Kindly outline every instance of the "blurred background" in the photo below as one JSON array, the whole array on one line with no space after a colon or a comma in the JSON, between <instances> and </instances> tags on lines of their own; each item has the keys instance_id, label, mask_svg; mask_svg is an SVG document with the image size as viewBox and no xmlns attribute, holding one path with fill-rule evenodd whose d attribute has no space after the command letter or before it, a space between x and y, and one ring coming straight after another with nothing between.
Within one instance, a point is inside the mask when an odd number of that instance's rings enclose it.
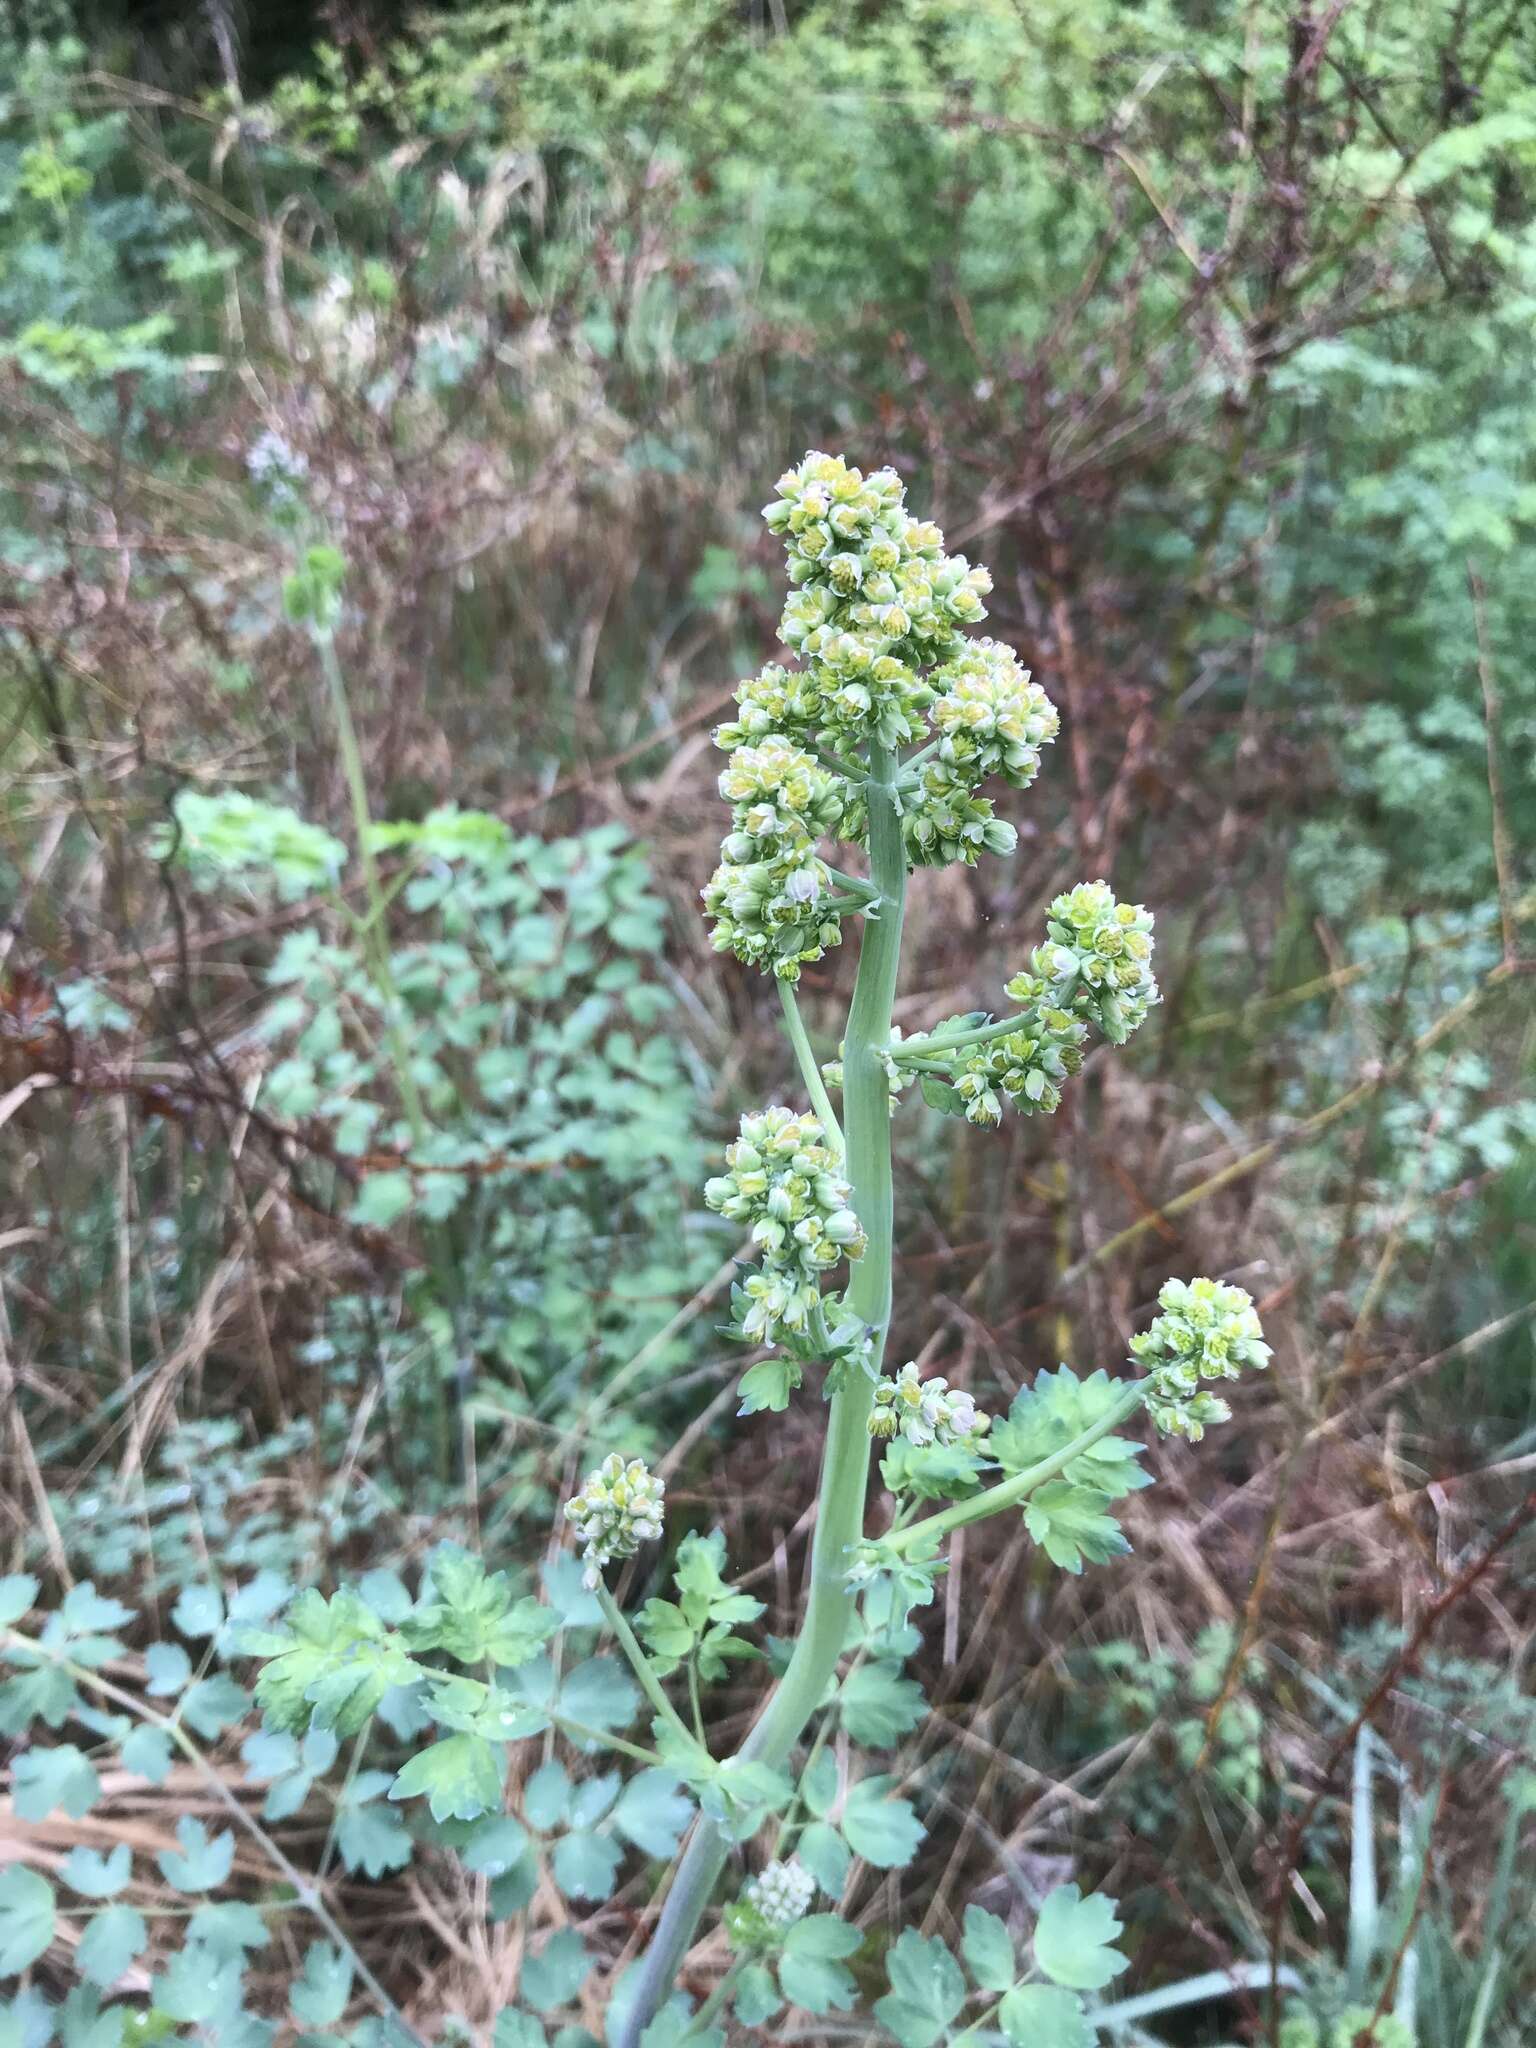
<instances>
[{"instance_id":1,"label":"blurred background","mask_svg":"<svg viewBox=\"0 0 1536 2048\"><path fill-rule=\"evenodd\" d=\"M903 1107L896 1345L996 1407L1041 1367L1117 1365L1167 1274L1218 1273L1256 1296L1277 1357L1212 1440L1150 1452L1160 1485L1129 1512L1134 1558L1072 1578L1000 1528L970 1534L913 1663L934 1709L893 1766L929 1831L910 1870L865 1878L860 1907L930 1926L1072 1876L1120 1898L1149 2031L1168 2044L1260 2039L1244 1977L1280 1947L1301 2001L1289 2048L1316 2048L1346 1996L1410 2014L1422 2048L1527 2042L1536 1957L1517 1832L1532 1788L1536 1428L1536 773L1536 13L1494 0L864 0L554 0L426 13L382 4L12 5L0 12L0 1530L4 1567L132 1602L142 1652L192 1586L342 1582L455 1536L520 1569L560 1547L555 1504L600 1452L644 1452L667 1473L673 1535L716 1526L782 1628L803 1574L817 1406L734 1423L739 1358L717 1332L733 1243L698 1188L742 1108L798 1093L770 987L710 948L698 901L723 826L711 725L774 648L781 556L756 511L809 446L902 470L914 505L996 578L989 618L1061 707L1064 731L1035 790L1007 800L1018 856L915 879L900 1021L999 1005L1057 890L1096 875L1156 912L1163 1005L1126 1054L1091 1066L1058 1113L987 1133ZM349 1932L409 2011L483 2028L513 1933L449 1859L357 1829L334 1880ZM281 604L297 549L323 542L346 558L336 674ZM170 1827L204 1795L177 1776L112 1788L68 1842ZM854 947L807 970L801 993L819 1053L834 1055ZM236 1798L262 1800L236 1703L204 1732ZM323 1794L303 1786L278 1831L300 1863L330 1841ZM383 920L366 915L358 787L383 834ZM647 1893L637 1880L587 1930L619 1947ZM47 1861L62 1839L12 1817L0 1856ZM411 1029L382 1031L392 985Z\"/></svg>"}]
</instances>

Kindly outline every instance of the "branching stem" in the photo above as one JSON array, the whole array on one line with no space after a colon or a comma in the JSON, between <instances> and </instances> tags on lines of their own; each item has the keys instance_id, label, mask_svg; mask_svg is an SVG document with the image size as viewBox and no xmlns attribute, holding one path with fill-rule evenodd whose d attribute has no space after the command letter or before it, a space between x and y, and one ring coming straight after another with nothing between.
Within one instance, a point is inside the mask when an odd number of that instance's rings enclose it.
<instances>
[{"instance_id":1,"label":"branching stem","mask_svg":"<svg viewBox=\"0 0 1536 2048\"><path fill-rule=\"evenodd\" d=\"M906 862L891 751L871 742L867 785L871 880L882 901L881 917L866 923L844 1044L845 1155L854 1208L868 1239L847 1296L848 1307L869 1327L876 1365L882 1356L891 1311L893 1216L890 1116L884 1056L890 1042L906 885ZM802 1626L786 1671L742 1749L743 1757L782 1767L825 1695L844 1645L855 1597L847 1582L848 1555L862 1537L870 1453L868 1425L875 1390L868 1374L850 1371L831 1400L812 1553L811 1584ZM684 1851L639 1973L635 1994L615 2048L637 2048L640 2036L669 1993L728 1856L729 1840L712 1820L700 1818Z\"/></svg>"},{"instance_id":2,"label":"branching stem","mask_svg":"<svg viewBox=\"0 0 1536 2048\"><path fill-rule=\"evenodd\" d=\"M1060 1474L1067 1466L1129 1418L1143 1404L1148 1382L1129 1384L1105 1415L1056 1453L973 1497L906 1526L885 1539L885 1548L904 1554L927 1541L937 1541L961 1527L1018 1506L1041 1485Z\"/></svg>"}]
</instances>

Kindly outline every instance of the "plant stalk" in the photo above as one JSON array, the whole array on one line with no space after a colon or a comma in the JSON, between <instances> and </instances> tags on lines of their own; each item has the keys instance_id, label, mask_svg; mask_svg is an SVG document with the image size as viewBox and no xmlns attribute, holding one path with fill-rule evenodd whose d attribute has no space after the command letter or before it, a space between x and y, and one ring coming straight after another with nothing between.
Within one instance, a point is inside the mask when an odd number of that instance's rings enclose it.
<instances>
[{"instance_id":1,"label":"plant stalk","mask_svg":"<svg viewBox=\"0 0 1536 2048\"><path fill-rule=\"evenodd\" d=\"M882 1359L891 1310L894 1209L888 1087L882 1056L890 1040L906 885L906 863L891 751L871 742L867 788L871 880L881 897L881 916L864 926L857 978L845 1035L843 1100L846 1123L846 1166L855 1211L867 1235L867 1250L854 1268L847 1306L870 1328L875 1369ZM857 1597L846 1583L848 1554L862 1536L870 1454L868 1420L873 1404L873 1380L861 1371L850 1371L831 1398L812 1551L811 1588L801 1629L786 1672L742 1748L742 1757L779 1767L786 1761L835 1674ZM638 2048L640 2036L668 1996L725 1863L730 1840L714 1821L700 1818L681 1857L614 2048Z\"/></svg>"}]
</instances>

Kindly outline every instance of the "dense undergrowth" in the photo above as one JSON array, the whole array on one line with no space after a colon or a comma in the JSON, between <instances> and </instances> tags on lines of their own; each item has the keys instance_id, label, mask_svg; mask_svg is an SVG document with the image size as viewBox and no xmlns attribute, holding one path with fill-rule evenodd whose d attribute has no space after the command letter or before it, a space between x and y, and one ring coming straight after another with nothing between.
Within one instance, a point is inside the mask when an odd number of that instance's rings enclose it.
<instances>
[{"instance_id":1,"label":"dense undergrowth","mask_svg":"<svg viewBox=\"0 0 1536 2048\"><path fill-rule=\"evenodd\" d=\"M644 1451L667 1476L671 1546L721 1527L772 1632L795 1611L815 1428L793 1410L732 1432L740 1356L721 1340L737 1237L695 1190L742 1108L784 1091L770 999L712 955L697 899L718 836L711 733L777 616L759 482L811 444L902 467L952 536L994 566L990 613L1062 710L1056 774L1030 801L1012 864L914 877L901 1024L986 1003L1048 900L1084 874L1158 906L1163 1005L1115 1068L1090 1060L1074 1100L995 1139L934 1114L899 1130L901 1353L999 1405L1039 1368L1116 1356L1168 1270L1222 1272L1258 1298L1278 1356L1269 1380L1196 1467L1153 1451L1164 1506L1114 1575L1060 1575L1026 1538L973 1531L941 1593L921 1723L899 1690L868 1709L923 1844L899 1873L862 1861L843 1900L874 1982L892 1912L945 1934L976 1904L1018 1923L1059 1880L1108 1885L1134 1928L1126 2024L1170 2044L1266 2039L1263 1970L1293 1970L1288 2048L1352 2039L1339 2014L1412 2014L1418 2048L1493 2048L1523 2039L1536 1968L1515 1874L1530 1757L1535 1113L1530 1061L1536 679L1523 626L1535 526L1536 32L1520 8L1105 5L736 9L701 0L554 1L362 26L273 83L198 22L155 37L26 9L0 52L0 737L3 1564L38 1581L37 1629L117 1699L19 1656L0 1702L12 1802L0 1817L0 1964L29 1974L2 2026L31 2043L81 1979L118 1984L142 2031L249 2037L258 2021L362 2039L388 2000L411 2026L524 2048L533 2011L602 2034L586 1964L624 1956L687 1810L659 1779L608 1807L565 1737L508 1796L507 1832L458 1859L469 1824L400 1818L379 1761L257 1729L237 1642L300 1588L354 1584L392 1627L444 1541L480 1549L563 1609L588 1723L621 1727L626 1705L565 1551L557 1504L603 1452ZM805 969L800 995L819 1056L853 964L839 951ZM325 549L347 563L332 671L304 606L329 601ZM67 2038L106 2047L124 2028L75 1988ZM317 1939L287 1907L311 1884L334 1925Z\"/></svg>"}]
</instances>

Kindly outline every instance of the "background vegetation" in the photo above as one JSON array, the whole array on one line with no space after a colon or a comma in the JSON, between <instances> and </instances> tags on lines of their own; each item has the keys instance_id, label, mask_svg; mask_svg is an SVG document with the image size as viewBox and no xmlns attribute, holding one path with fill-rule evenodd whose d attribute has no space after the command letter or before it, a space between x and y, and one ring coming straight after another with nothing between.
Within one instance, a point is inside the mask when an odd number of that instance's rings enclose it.
<instances>
[{"instance_id":1,"label":"background vegetation","mask_svg":"<svg viewBox=\"0 0 1536 2048\"><path fill-rule=\"evenodd\" d=\"M251 2011L324 2033L368 2010L289 1927L295 1885L315 1881L344 1939L414 2025L486 2038L511 1995L601 2035L581 1958L623 1952L677 1819L664 1800L601 1824L626 1875L611 1899L561 1833L596 1835L549 1786L513 1789L534 1848L469 1875L387 1806L375 1767L316 1786L328 1760L255 1734L228 1622L263 1618L295 1584L396 1586L445 1537L568 1592L556 1504L600 1452L643 1451L667 1477L674 1539L722 1526L773 1626L793 1605L817 1415L731 1420L738 1363L715 1331L733 1244L697 1188L739 1110L793 1086L770 990L709 952L696 898L720 831L710 724L770 647L776 550L755 509L807 445L901 467L919 504L998 577L990 614L1064 711L1055 769L1016 810L1022 852L1006 867L914 878L914 1015L987 1004L1053 892L1097 872L1157 912L1164 1006L1130 1056L1007 1137L906 1120L897 1343L996 1404L1040 1366L1116 1359L1167 1270L1222 1272L1259 1298L1276 1368L1197 1462L1161 1447L1158 1513L1130 1511L1135 1561L1100 1578L1044 1570L1023 1534L973 1536L917 1665L934 1710L893 1766L928 1833L899 1879L859 1865L848 1896L877 1944L898 1882L908 1919L944 1932L974 1900L1007 1915L1069 1875L1121 1898L1138 1995L1219 1972L1204 1996L1147 2020L1165 2042L1259 2039L1245 1968L1279 1955L1324 2028L1343 1998L1415 1978L1423 2048L1523 2040L1536 1977L1529 1911L1507 1910L1531 1761L1536 1125L1531 1008L1536 827L1536 19L1496 0L998 0L735 6L716 0L530 0L432 15L10 10L0 49L0 1247L0 1563L36 1577L56 1640L195 1744L131 1757L110 1712L67 1732L89 1778L39 1784L25 1659L0 1694L11 1800L0 1812L0 1950L22 1938L30 1878L129 1848L132 1908L153 1920L122 1981L149 2030L247 2038L159 1949L200 1889L261 1916L202 1925L241 1962ZM297 548L322 541L347 559L339 676L281 604ZM30 2044L83 1967L66 1910L1 2027ZM197 1864L217 1815L259 1816L265 1851ZM813 1029L851 969L834 954L801 984ZM390 823L374 918L360 848L365 816Z\"/></svg>"}]
</instances>

